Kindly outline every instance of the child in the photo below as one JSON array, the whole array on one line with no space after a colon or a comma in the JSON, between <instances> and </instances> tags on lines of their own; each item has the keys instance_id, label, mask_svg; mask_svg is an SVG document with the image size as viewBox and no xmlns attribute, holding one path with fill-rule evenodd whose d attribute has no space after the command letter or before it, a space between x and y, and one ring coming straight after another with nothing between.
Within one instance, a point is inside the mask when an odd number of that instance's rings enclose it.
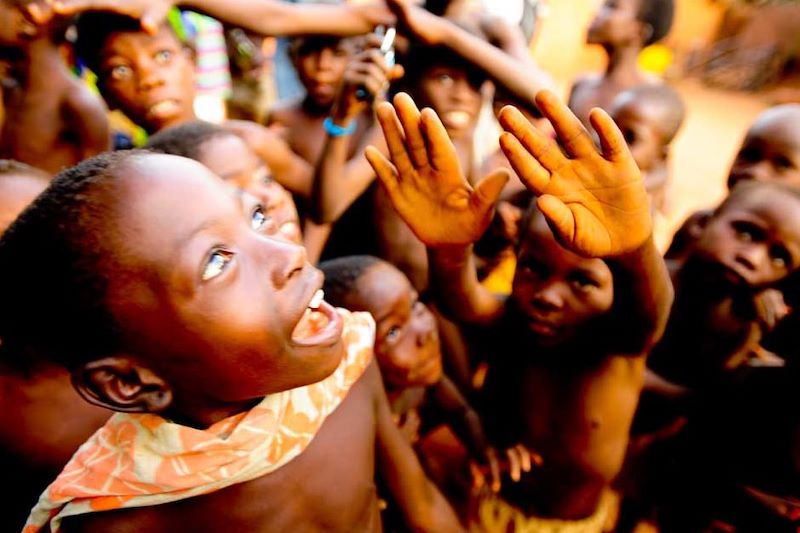
<instances>
[{"instance_id":1,"label":"child","mask_svg":"<svg viewBox=\"0 0 800 533\"><path fill-rule=\"evenodd\" d=\"M760 330L757 309L757 297L765 290L776 286L800 266L800 191L781 183L744 181L738 184L720 206L706 219L698 239L689 249L683 263L678 266L674 276L677 297L664 338L652 352L651 368L664 378L683 386L703 388L718 377L741 350L753 348L753 329Z\"/></svg>"},{"instance_id":2,"label":"child","mask_svg":"<svg viewBox=\"0 0 800 533\"><path fill-rule=\"evenodd\" d=\"M57 19L44 26L35 28L36 34L20 35L14 42L5 43L8 47L3 53L10 61L9 74L2 84L5 115L0 134L0 156L24 162L53 174L86 158L110 148L110 133L104 104L70 70L62 56L68 21ZM18 8L5 1L0 4L0 20L10 16ZM26 0L17 3L26 4L33 0Z\"/></svg>"},{"instance_id":3,"label":"child","mask_svg":"<svg viewBox=\"0 0 800 533\"><path fill-rule=\"evenodd\" d=\"M3 350L0 359L0 402L4 407L0 412L0 463L5 479L15 488L6 494L7 500L0 518L0 531L20 531L29 511L42 491L64 466L75 451L110 416L107 410L86 403L75 392L68 373L59 367L27 353L19 353ZM46 173L24 164L7 160L0 160L0 234L4 231L34 198L46 188L50 180Z\"/></svg>"},{"instance_id":4,"label":"child","mask_svg":"<svg viewBox=\"0 0 800 533\"><path fill-rule=\"evenodd\" d=\"M642 49L661 40L670 30L674 14L674 0L605 0L589 28L587 38L588 43L603 46L608 56L608 65L605 72L601 76L593 75L580 78L574 83L569 99L569 106L586 126L590 110L595 107L609 109L616 96L623 91L638 85L654 82L638 68L638 56Z\"/></svg>"},{"instance_id":5,"label":"child","mask_svg":"<svg viewBox=\"0 0 800 533\"><path fill-rule=\"evenodd\" d=\"M555 142L531 126L521 113L506 107L499 118L506 131L500 144L520 178L538 196L537 205L542 214L530 214L522 235L512 296L504 301L478 284L471 261L470 246L486 230L493 206L508 178L504 171L495 172L471 188L459 169L457 156L440 121L427 109L420 114L407 96L397 95L394 108L382 104L377 111L391 154L393 165L373 147L365 153L401 216L429 248L432 285L446 309L463 321L484 326L482 342L494 356L486 379L487 423L493 423L493 443L518 441L542 454L543 464L536 474L479 501L476 521L488 531L520 530L570 525L601 532L607 511L604 494L621 468L631 422L644 378L645 356L661 334L671 300L671 289L665 267L652 241L649 208L642 178L618 129L602 110L591 114L604 151L598 154L591 137L575 116L550 93L544 90L535 101L563 141L566 157Z\"/></svg>"},{"instance_id":6,"label":"child","mask_svg":"<svg viewBox=\"0 0 800 533\"><path fill-rule=\"evenodd\" d=\"M302 243L298 214L291 196L282 186L272 179L268 168L238 135L220 126L200 121L193 121L164 130L151 137L145 147L153 151L185 157L199 161L224 180L237 188L248 192L263 202L265 215L269 218L279 234L295 243Z\"/></svg>"},{"instance_id":7,"label":"child","mask_svg":"<svg viewBox=\"0 0 800 533\"><path fill-rule=\"evenodd\" d=\"M25 531L58 530L61 518L70 529L101 531L125 529L156 531L193 530L281 531L286 530L378 531L373 465L377 463L410 526L421 531L459 531L453 512L428 480L392 420L376 366L370 364L374 324L368 315L336 310L321 299L322 274L307 263L303 247L266 236L263 216L239 205L251 199L232 193L218 178L197 162L169 155L124 151L98 156L62 173L0 238L3 300L20 302L13 310L3 309L0 326L4 347L33 350L70 369L78 392L93 403L120 411L80 450L32 511Z\"/></svg>"},{"instance_id":8,"label":"child","mask_svg":"<svg viewBox=\"0 0 800 533\"><path fill-rule=\"evenodd\" d=\"M493 476L498 474L494 451L488 448L479 418L449 378L443 373L436 319L426 305L418 300L418 295L402 272L387 262L371 256L349 256L324 262L319 266L325 274L325 294L332 304L353 310L369 312L376 320L375 354L383 376L392 411L401 427L410 426L410 442L415 443L426 430L434 427L437 421L450 423L471 450L475 459L490 464ZM499 487L499 478L492 481Z\"/></svg>"},{"instance_id":9,"label":"child","mask_svg":"<svg viewBox=\"0 0 800 533\"><path fill-rule=\"evenodd\" d=\"M669 173L668 163L669 147L683 122L685 114L685 108L682 100L678 93L664 83L660 85L641 85L619 94L613 101L609 113L622 132L637 165L644 175L645 183L654 212L664 213Z\"/></svg>"},{"instance_id":10,"label":"child","mask_svg":"<svg viewBox=\"0 0 800 533\"><path fill-rule=\"evenodd\" d=\"M396 88L408 91L420 105L430 106L441 116L450 137L457 149L461 166L471 182L477 181L481 171L475 149L473 135L482 104L482 87L489 77L515 97L531 104L536 89L541 86L540 80L521 63L488 43L446 20L397 0L390 3L403 24L425 45L412 46L402 61L406 71ZM374 253L398 267L407 275L417 290L424 291L428 283L427 260L424 247L395 212L382 189L368 189L375 178L374 171L361 160L346 161L346 149L349 145L349 137L329 135L315 178L314 197L319 221L334 221L366 190L375 227L362 228L359 240L370 244ZM345 81L333 119L337 126L348 127L363 105L354 96L361 67L353 65L353 81ZM364 141L380 147L383 143L380 132L375 130ZM380 59L364 57L364 61L382 64Z\"/></svg>"}]
</instances>

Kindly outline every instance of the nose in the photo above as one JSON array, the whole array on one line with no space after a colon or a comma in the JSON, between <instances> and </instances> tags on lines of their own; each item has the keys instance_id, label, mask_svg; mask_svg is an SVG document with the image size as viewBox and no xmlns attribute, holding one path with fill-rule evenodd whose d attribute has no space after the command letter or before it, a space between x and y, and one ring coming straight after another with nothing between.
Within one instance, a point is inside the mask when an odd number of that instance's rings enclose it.
<instances>
[{"instance_id":1,"label":"nose","mask_svg":"<svg viewBox=\"0 0 800 533\"><path fill-rule=\"evenodd\" d=\"M564 304L564 298L559 283L553 282L549 282L544 285L533 295L533 306L542 310L551 311L558 310L562 308Z\"/></svg>"},{"instance_id":2,"label":"nose","mask_svg":"<svg viewBox=\"0 0 800 533\"><path fill-rule=\"evenodd\" d=\"M741 247L737 252L735 258L736 262L747 270L752 272L757 270L762 263L763 263L767 253L766 247L758 243L753 245Z\"/></svg>"},{"instance_id":3,"label":"nose","mask_svg":"<svg viewBox=\"0 0 800 533\"><path fill-rule=\"evenodd\" d=\"M474 95L475 91L474 89L466 78L457 78L452 86L451 97L455 102L469 102Z\"/></svg>"},{"instance_id":4,"label":"nose","mask_svg":"<svg viewBox=\"0 0 800 533\"><path fill-rule=\"evenodd\" d=\"M272 284L277 289L281 289L295 276L301 272L308 262L305 247L284 240L267 236L257 236L259 243L262 260L266 264L271 266L269 273Z\"/></svg>"},{"instance_id":5,"label":"nose","mask_svg":"<svg viewBox=\"0 0 800 533\"><path fill-rule=\"evenodd\" d=\"M146 65L141 65L138 70L143 73L140 77L139 82L139 90L143 92L149 91L164 85L164 80L159 67L154 64L148 64Z\"/></svg>"},{"instance_id":6,"label":"nose","mask_svg":"<svg viewBox=\"0 0 800 533\"><path fill-rule=\"evenodd\" d=\"M324 49L319 52L317 63L317 67L319 71L328 70L332 68L334 58L334 54L332 50L328 49Z\"/></svg>"},{"instance_id":7,"label":"nose","mask_svg":"<svg viewBox=\"0 0 800 533\"><path fill-rule=\"evenodd\" d=\"M416 345L420 348L429 344L438 336L437 326L435 318L431 312L422 304L421 308L414 320L414 325L416 333Z\"/></svg>"}]
</instances>

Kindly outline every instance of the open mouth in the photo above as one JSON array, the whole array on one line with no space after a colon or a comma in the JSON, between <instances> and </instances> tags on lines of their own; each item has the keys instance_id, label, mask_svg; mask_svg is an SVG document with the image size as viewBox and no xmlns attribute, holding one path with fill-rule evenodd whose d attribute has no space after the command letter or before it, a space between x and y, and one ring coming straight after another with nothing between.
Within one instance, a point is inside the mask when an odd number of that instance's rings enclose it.
<instances>
[{"instance_id":1,"label":"open mouth","mask_svg":"<svg viewBox=\"0 0 800 533\"><path fill-rule=\"evenodd\" d=\"M148 107L146 113L147 118L152 119L156 119L161 118L175 114L180 110L180 104L178 100L174 99L166 99L157 102Z\"/></svg>"},{"instance_id":2,"label":"open mouth","mask_svg":"<svg viewBox=\"0 0 800 533\"><path fill-rule=\"evenodd\" d=\"M302 346L315 346L335 343L341 337L343 326L343 320L334 307L324 301L324 292L320 289L315 292L301 318L294 328L291 337L293 343Z\"/></svg>"},{"instance_id":3,"label":"open mouth","mask_svg":"<svg viewBox=\"0 0 800 533\"><path fill-rule=\"evenodd\" d=\"M465 128L471 123L472 115L465 111L456 110L454 111L445 112L442 116L442 121L446 127L455 128Z\"/></svg>"}]
</instances>

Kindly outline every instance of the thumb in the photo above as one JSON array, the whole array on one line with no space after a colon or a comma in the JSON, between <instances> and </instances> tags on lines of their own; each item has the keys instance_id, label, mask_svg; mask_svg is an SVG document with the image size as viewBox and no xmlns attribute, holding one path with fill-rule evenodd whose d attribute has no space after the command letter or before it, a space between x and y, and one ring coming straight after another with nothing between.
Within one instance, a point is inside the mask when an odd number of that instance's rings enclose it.
<instances>
[{"instance_id":1,"label":"thumb","mask_svg":"<svg viewBox=\"0 0 800 533\"><path fill-rule=\"evenodd\" d=\"M504 168L499 168L483 178L476 186L470 198L470 202L474 207L480 211L485 211L491 209L496 203L500 194L510 177L509 171Z\"/></svg>"},{"instance_id":2,"label":"thumb","mask_svg":"<svg viewBox=\"0 0 800 533\"><path fill-rule=\"evenodd\" d=\"M558 238L567 243L573 243L575 236L575 220L571 211L564 202L552 195L544 195L537 199L537 205L539 209L545 217L549 225Z\"/></svg>"}]
</instances>

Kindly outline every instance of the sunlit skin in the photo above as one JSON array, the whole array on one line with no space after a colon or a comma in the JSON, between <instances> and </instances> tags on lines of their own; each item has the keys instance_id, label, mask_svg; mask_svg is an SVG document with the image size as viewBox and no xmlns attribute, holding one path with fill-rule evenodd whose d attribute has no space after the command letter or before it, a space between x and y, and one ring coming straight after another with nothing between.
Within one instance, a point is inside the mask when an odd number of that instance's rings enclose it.
<instances>
[{"instance_id":1,"label":"sunlit skin","mask_svg":"<svg viewBox=\"0 0 800 533\"><path fill-rule=\"evenodd\" d=\"M793 187L800 187L800 104L790 104L769 109L760 116L749 130L732 165L728 181L729 189L742 180L773 181L784 183Z\"/></svg>"},{"instance_id":2,"label":"sunlit skin","mask_svg":"<svg viewBox=\"0 0 800 533\"><path fill-rule=\"evenodd\" d=\"M233 134L215 136L204 142L198 149L198 160L229 184L253 195L263 203L266 213L278 228L280 234L291 241L300 244L302 239L297 211L291 194L273 179L267 166L250 148L241 138Z\"/></svg>"},{"instance_id":3,"label":"sunlit skin","mask_svg":"<svg viewBox=\"0 0 800 533\"><path fill-rule=\"evenodd\" d=\"M130 119L151 133L194 119L194 65L189 51L182 45L169 27L163 24L155 35L142 32L120 32L109 36L100 52L98 85L109 106L120 110Z\"/></svg>"},{"instance_id":4,"label":"sunlit skin","mask_svg":"<svg viewBox=\"0 0 800 533\"><path fill-rule=\"evenodd\" d=\"M569 97L569 106L581 120L585 126L589 126L589 114L592 108L597 107L609 110L615 97L626 89L652 81L638 68L637 59L645 41L645 36L650 29L637 19L637 13L641 0L605 0L599 9L588 30L587 39L588 44L596 44L604 47L609 59L607 70L601 75L592 75L584 76L575 81Z\"/></svg>"},{"instance_id":5,"label":"sunlit skin","mask_svg":"<svg viewBox=\"0 0 800 533\"><path fill-rule=\"evenodd\" d=\"M603 492L621 468L633 416L643 382L645 354L660 335L672 299L666 268L652 242L649 208L643 181L621 134L608 115L596 109L591 121L604 149L599 154L588 132L554 95L543 90L535 102L555 128L563 148L559 148L549 136L533 128L527 118L513 108L504 108L499 118L505 130L500 145L522 181L538 198L537 204L555 237L541 224L521 238L552 252L541 258L522 250L523 268L534 267L528 275L518 272L515 294L506 302L479 285L471 258L471 244L482 235L489 223L492 209L508 177L504 170L494 172L472 187L460 171L456 151L436 115L428 110L419 112L407 95L397 95L393 108L387 104L377 108L392 161L368 147L367 156L398 212L428 249L431 259L432 286L442 307L464 322L487 327L481 342L496 358L484 385L494 428L490 436L507 445L517 440L542 455L542 467L518 484L503 486L501 495L527 514L572 520L593 515ZM538 302L523 316L535 319L520 323L517 302ZM566 249L555 255L556 240ZM561 306L570 312L552 313ZM553 343L539 342L548 336ZM611 270L614 274L612 302Z\"/></svg>"},{"instance_id":6,"label":"sunlit skin","mask_svg":"<svg viewBox=\"0 0 800 533\"><path fill-rule=\"evenodd\" d=\"M322 284L321 273L307 263L304 248L274 237L256 200L234 193L202 164L180 157L151 154L131 157L119 166L113 184L104 192L111 211L96 230L105 236L110 277L107 300L111 313L123 327L123 351L97 362L88 363L83 373L102 370L108 378L94 389L94 401L119 409L154 410L177 422L200 428L249 408L267 394L319 381L337 368L343 352L342 319L326 302L317 310L327 319L319 333L296 331L314 293ZM283 530L380 531L374 476L377 465L412 528L442 531L457 531L455 516L424 475L412 452L394 425L376 367L372 364L300 456L271 474L206 495L169 504L86 515L64 522L66 531L106 531L124 528L164 532L177 530ZM79 385L84 394L90 393L86 380Z\"/></svg>"}]
</instances>

